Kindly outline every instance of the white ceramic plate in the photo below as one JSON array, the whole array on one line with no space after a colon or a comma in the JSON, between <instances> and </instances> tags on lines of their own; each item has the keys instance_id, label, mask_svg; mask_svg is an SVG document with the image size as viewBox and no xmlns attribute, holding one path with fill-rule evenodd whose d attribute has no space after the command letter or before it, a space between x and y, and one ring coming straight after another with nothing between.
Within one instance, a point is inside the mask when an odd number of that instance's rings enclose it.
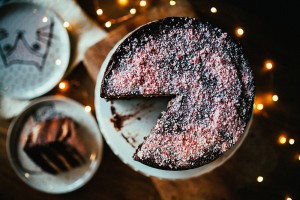
<instances>
[{"instance_id":1,"label":"white ceramic plate","mask_svg":"<svg viewBox=\"0 0 300 200\"><path fill-rule=\"evenodd\" d=\"M193 169L180 171L175 171L163 170L150 167L134 160L132 157L138 145L142 143L144 139L155 125L160 113L166 109L168 101L166 98L144 98L125 100L118 100L108 101L100 97L100 90L103 77L107 66L112 55L120 44L130 35L130 33L118 42L110 52L103 63L97 78L97 81L95 91L95 106L97 119L100 126L100 130L111 149L123 162L131 167L135 170L147 176L151 176L168 179L185 179L201 175L214 169L224 163L239 147L247 135L249 127L251 123L249 122L247 129L236 145L215 161L201 167ZM119 115L123 116L124 121L121 130L117 130L111 120L113 117L112 107Z\"/></svg>"},{"instance_id":2,"label":"white ceramic plate","mask_svg":"<svg viewBox=\"0 0 300 200\"><path fill-rule=\"evenodd\" d=\"M92 115L86 112L85 111L82 105L70 99L61 97L45 97L34 101L28 106L22 114L13 121L9 128L7 142L7 151L10 162L18 176L26 183L36 189L48 193L64 193L72 191L84 185L94 174L98 168L102 158L103 141L96 122ZM78 137L80 137L87 148L84 156L88 162L81 166L73 169L67 172L60 173L56 175L52 175L41 170L38 166L34 164L24 151L23 148L33 125L36 119L43 120L56 116L61 115L68 116L73 119L78 126L77 129Z\"/></svg>"},{"instance_id":3,"label":"white ceramic plate","mask_svg":"<svg viewBox=\"0 0 300 200\"><path fill-rule=\"evenodd\" d=\"M52 89L60 80L63 76L69 64L70 52L70 43L68 34L61 20L53 11L31 3L12 3L0 7L0 94L6 95L14 98L23 99L29 99L37 97L44 94Z\"/></svg>"}]
</instances>

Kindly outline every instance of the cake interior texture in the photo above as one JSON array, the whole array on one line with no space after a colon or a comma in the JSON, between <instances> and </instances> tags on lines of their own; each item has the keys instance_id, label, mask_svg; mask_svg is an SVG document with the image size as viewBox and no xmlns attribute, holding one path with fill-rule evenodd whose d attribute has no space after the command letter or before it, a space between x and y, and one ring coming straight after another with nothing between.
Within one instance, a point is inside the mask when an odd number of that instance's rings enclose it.
<instances>
[{"instance_id":1,"label":"cake interior texture","mask_svg":"<svg viewBox=\"0 0 300 200\"><path fill-rule=\"evenodd\" d=\"M34 126L31 133L29 134L25 145L23 149L30 159L43 170L51 174L56 174L68 171L76 167L78 167L86 162L84 157L85 147L78 137L73 120L68 117L64 117L60 118L50 119L39 123Z\"/></svg>"},{"instance_id":2,"label":"cake interior texture","mask_svg":"<svg viewBox=\"0 0 300 200\"><path fill-rule=\"evenodd\" d=\"M122 42L112 56L105 72L100 91L101 97L108 99L146 97L169 96L173 97L166 109L158 120L156 125L138 148L133 156L135 160L156 168L170 170L185 170L199 167L215 160L231 148L244 133L251 116L255 90L253 76L247 60L244 55L241 46L220 29L207 23L203 23L196 19L184 17L172 17L156 21L143 26L132 33Z\"/></svg>"}]
</instances>

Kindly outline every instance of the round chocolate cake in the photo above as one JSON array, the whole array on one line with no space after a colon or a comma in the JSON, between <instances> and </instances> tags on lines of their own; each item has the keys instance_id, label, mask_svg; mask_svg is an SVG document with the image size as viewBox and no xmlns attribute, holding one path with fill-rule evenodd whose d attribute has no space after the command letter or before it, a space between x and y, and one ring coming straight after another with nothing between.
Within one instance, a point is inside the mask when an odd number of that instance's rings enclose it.
<instances>
[{"instance_id":1,"label":"round chocolate cake","mask_svg":"<svg viewBox=\"0 0 300 200\"><path fill-rule=\"evenodd\" d=\"M232 147L244 132L251 117L255 90L252 72L240 46L236 43L225 33L207 23L203 23L195 19L183 17L172 17L156 21L143 26L132 33L122 42L113 55L110 60L104 76L101 88L101 97L108 99L146 97L169 96L174 97L169 103L167 108L158 120L156 125L138 148L133 156L135 160L156 168L171 170L184 170L199 167L215 160Z\"/></svg>"}]
</instances>

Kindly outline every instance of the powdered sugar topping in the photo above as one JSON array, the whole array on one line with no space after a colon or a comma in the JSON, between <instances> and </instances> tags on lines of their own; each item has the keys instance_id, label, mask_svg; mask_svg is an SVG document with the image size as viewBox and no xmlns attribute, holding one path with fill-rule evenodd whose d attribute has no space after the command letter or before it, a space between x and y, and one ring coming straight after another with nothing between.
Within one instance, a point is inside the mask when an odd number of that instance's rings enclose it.
<instances>
[{"instance_id":1,"label":"powdered sugar topping","mask_svg":"<svg viewBox=\"0 0 300 200\"><path fill-rule=\"evenodd\" d=\"M235 144L245 129L251 113L253 99L254 95L253 78L247 62L241 53L241 49L224 33L218 29L189 18L167 18L166 21L158 21L144 27L130 36L119 48L118 53L113 56L109 66L111 70L106 74L102 87L102 95L107 98L141 96L154 96L169 95L174 96L166 110L142 145L138 148L135 159L155 167L175 170L193 168L207 163L217 158Z\"/></svg>"}]
</instances>

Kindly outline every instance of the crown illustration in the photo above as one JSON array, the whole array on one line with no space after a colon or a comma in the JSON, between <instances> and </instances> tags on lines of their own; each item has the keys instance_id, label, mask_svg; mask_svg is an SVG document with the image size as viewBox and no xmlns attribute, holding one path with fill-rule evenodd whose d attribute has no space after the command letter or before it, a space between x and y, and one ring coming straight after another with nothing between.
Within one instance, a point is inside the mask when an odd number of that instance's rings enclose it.
<instances>
[{"instance_id":1,"label":"crown illustration","mask_svg":"<svg viewBox=\"0 0 300 200\"><path fill-rule=\"evenodd\" d=\"M36 33L36 37L37 42L32 45L30 45L26 39L24 30L18 30L17 35L13 44L13 45L6 44L2 48L1 40L8 37L9 33L4 29L0 29L0 55L6 68L15 64L32 65L36 66L38 70L42 70L44 66L51 44L51 42L54 36L53 33L54 22L51 19L49 24L43 27L37 29ZM41 53L41 47L40 43L43 43L45 47Z\"/></svg>"}]
</instances>

